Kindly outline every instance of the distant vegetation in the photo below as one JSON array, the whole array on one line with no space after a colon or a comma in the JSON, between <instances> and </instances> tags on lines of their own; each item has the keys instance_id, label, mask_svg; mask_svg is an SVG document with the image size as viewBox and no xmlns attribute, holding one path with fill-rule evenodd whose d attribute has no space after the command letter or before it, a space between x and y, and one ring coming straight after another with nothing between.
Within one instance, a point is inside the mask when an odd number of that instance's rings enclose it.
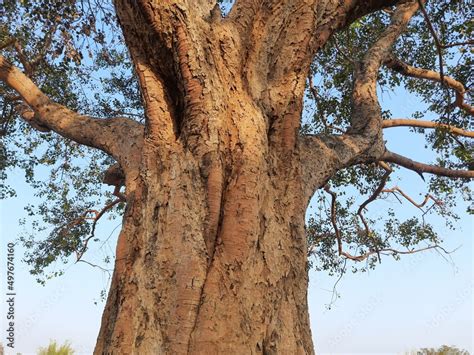
<instances>
[{"instance_id":1,"label":"distant vegetation","mask_svg":"<svg viewBox=\"0 0 474 355\"><path fill-rule=\"evenodd\" d=\"M443 345L437 349L431 348L424 348L414 351L405 354L408 355L470 355L469 351L459 349L459 348L451 346Z\"/></svg>"},{"instance_id":2,"label":"distant vegetation","mask_svg":"<svg viewBox=\"0 0 474 355\"><path fill-rule=\"evenodd\" d=\"M45 348L39 348L38 351L38 355L73 355L74 351L70 343L66 341L63 345L59 346L58 345L56 341L50 341L49 345Z\"/></svg>"}]
</instances>

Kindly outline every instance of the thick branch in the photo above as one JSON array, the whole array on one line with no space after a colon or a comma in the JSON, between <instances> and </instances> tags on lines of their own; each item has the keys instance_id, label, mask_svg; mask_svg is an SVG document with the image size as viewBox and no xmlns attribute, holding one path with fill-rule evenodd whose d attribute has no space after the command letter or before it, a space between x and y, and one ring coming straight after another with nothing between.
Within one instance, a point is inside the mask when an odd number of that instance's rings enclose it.
<instances>
[{"instance_id":1,"label":"thick branch","mask_svg":"<svg viewBox=\"0 0 474 355\"><path fill-rule=\"evenodd\" d=\"M381 138L381 111L376 92L377 86L378 72L383 60L384 60L398 37L402 34L411 18L418 9L418 5L416 1L411 1L398 6L394 13L390 24L383 32L380 37L368 51L360 64L356 69L352 99L353 111L350 132L359 133Z\"/></svg>"},{"instance_id":2,"label":"thick branch","mask_svg":"<svg viewBox=\"0 0 474 355\"><path fill-rule=\"evenodd\" d=\"M435 128L443 129L453 134L459 135L467 137L474 138L474 131L469 131L450 125L436 122L419 120L411 119L392 119L388 120L384 120L382 123L382 128L401 127L409 127L430 128L437 129Z\"/></svg>"},{"instance_id":3,"label":"thick branch","mask_svg":"<svg viewBox=\"0 0 474 355\"><path fill-rule=\"evenodd\" d=\"M93 118L76 113L63 106L52 101L22 72L0 55L0 79L18 93L24 101L34 111L34 118L31 114L25 115L33 122L45 129L50 129L61 135L78 143L100 149L113 156L120 162L140 148L143 131L142 125L128 119L118 118L103 120Z\"/></svg>"},{"instance_id":4,"label":"thick branch","mask_svg":"<svg viewBox=\"0 0 474 355\"><path fill-rule=\"evenodd\" d=\"M137 1L115 0L114 2L118 18L137 73L144 104L148 130L148 138L160 142L173 142L179 134L182 127L184 117L196 102L200 102L201 85L205 75L191 66L198 62L203 66L207 61L200 61L204 54L206 42L202 43L201 38L209 39L216 24L210 25L213 6L212 1L202 0L189 1L185 0L164 1L142 0ZM207 33L207 38L202 34ZM211 68L213 63L208 63Z\"/></svg>"},{"instance_id":5,"label":"thick branch","mask_svg":"<svg viewBox=\"0 0 474 355\"><path fill-rule=\"evenodd\" d=\"M271 0L267 1L237 0L228 17L237 28L242 46L243 69L251 96L262 106L269 119L272 133L271 142L290 150L294 147L301 118L303 94L310 65L316 52L327 42L331 35L359 17L383 7L393 5L397 1L370 1L348 0L344 1L314 0Z\"/></svg>"},{"instance_id":6,"label":"thick branch","mask_svg":"<svg viewBox=\"0 0 474 355\"><path fill-rule=\"evenodd\" d=\"M456 91L456 98L455 105L466 111L471 115L474 115L474 107L464 102L464 96L467 91L462 83L448 76L441 76L441 74L435 71L426 69L418 68L409 65L394 57L390 57L384 61L384 65L393 70L403 75L410 77L424 79L437 82L443 82L448 87Z\"/></svg>"},{"instance_id":7,"label":"thick branch","mask_svg":"<svg viewBox=\"0 0 474 355\"><path fill-rule=\"evenodd\" d=\"M427 173L454 178L474 178L474 171L470 170L456 170L448 169L443 167L431 165L426 164L415 161L401 155L388 151L386 151L380 160L393 163L414 171L418 173L418 174Z\"/></svg>"},{"instance_id":8,"label":"thick branch","mask_svg":"<svg viewBox=\"0 0 474 355\"><path fill-rule=\"evenodd\" d=\"M326 151L326 156L331 157L331 168L336 170L359 163L378 161L385 150L382 134L382 119L376 91L378 72L382 62L395 41L405 29L409 21L419 7L415 0L398 6L394 12L390 24L367 52L361 63L357 66L352 97L352 119L351 126L347 134L338 136L332 135L308 136L301 139L303 143L300 147L302 156L310 159L319 161L318 156L322 151ZM320 187L321 182L312 175L310 170L306 175L310 176L310 186ZM332 154L327 154L328 149Z\"/></svg>"}]
</instances>

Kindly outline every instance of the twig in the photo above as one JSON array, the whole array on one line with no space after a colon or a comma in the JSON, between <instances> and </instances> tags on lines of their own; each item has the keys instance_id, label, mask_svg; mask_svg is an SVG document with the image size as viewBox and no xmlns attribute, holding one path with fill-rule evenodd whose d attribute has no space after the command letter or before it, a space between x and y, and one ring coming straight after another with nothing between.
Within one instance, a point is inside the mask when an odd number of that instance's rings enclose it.
<instances>
[{"instance_id":1,"label":"twig","mask_svg":"<svg viewBox=\"0 0 474 355\"><path fill-rule=\"evenodd\" d=\"M109 210L117 204L123 201L120 197L105 206L100 212L96 211L88 211L91 212L95 212L96 216L93 219L93 221L91 233L89 237L84 240L84 244L81 250L80 251L76 251L76 259L77 261L81 260L82 257L87 248L88 244L89 241L94 237L96 225L99 219Z\"/></svg>"},{"instance_id":2,"label":"twig","mask_svg":"<svg viewBox=\"0 0 474 355\"><path fill-rule=\"evenodd\" d=\"M388 164L380 164L386 171L377 187L369 198L361 204L357 212L358 215L364 226L366 234L366 238L370 236L370 229L366 220L362 213L368 204L374 201L380 194L385 186L390 174L392 173L392 170ZM376 242L374 246L376 251L378 250ZM378 255L379 262L381 262L379 253Z\"/></svg>"},{"instance_id":3,"label":"twig","mask_svg":"<svg viewBox=\"0 0 474 355\"><path fill-rule=\"evenodd\" d=\"M93 267L99 268L100 269L105 272L109 275L110 278L111 274L111 270L104 268L98 265L82 259L80 259L76 261L76 263L81 262L85 263Z\"/></svg>"},{"instance_id":4,"label":"twig","mask_svg":"<svg viewBox=\"0 0 474 355\"><path fill-rule=\"evenodd\" d=\"M418 208L423 211L423 209L422 209L430 199L436 204L436 205L441 206L443 205L442 201L438 200L435 198L430 194L426 194L424 199L421 203L417 203L407 194L397 186L394 187L389 189L385 189L381 190L381 192L386 193L390 193L394 194L398 193L405 198L405 199Z\"/></svg>"},{"instance_id":5,"label":"twig","mask_svg":"<svg viewBox=\"0 0 474 355\"><path fill-rule=\"evenodd\" d=\"M317 103L319 95L317 91L313 84L312 75L308 76L309 86L310 91L313 96L314 99ZM326 130L331 129L333 129L342 133L344 133L345 132L341 129L332 125L329 125L325 117L321 117L321 120Z\"/></svg>"},{"instance_id":6,"label":"twig","mask_svg":"<svg viewBox=\"0 0 474 355\"><path fill-rule=\"evenodd\" d=\"M439 63L440 69L441 82L444 86L444 75L442 50L442 46L437 34L432 24L428 14L425 8L424 3L422 0L418 0L418 3L420 7L420 9L426 22L428 26L428 28L435 42L436 47L438 54Z\"/></svg>"}]
</instances>

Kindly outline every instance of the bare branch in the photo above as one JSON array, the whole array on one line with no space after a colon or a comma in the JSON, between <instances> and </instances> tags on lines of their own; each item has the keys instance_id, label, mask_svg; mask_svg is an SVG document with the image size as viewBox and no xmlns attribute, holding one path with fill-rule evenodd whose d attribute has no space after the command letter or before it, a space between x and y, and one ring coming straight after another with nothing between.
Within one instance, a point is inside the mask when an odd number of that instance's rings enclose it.
<instances>
[{"instance_id":1,"label":"bare branch","mask_svg":"<svg viewBox=\"0 0 474 355\"><path fill-rule=\"evenodd\" d=\"M421 175L423 173L427 173L454 178L474 178L474 170L456 170L448 169L443 167L431 165L426 164L415 161L401 155L388 151L386 151L380 159L380 160L393 163L414 171Z\"/></svg>"},{"instance_id":2,"label":"bare branch","mask_svg":"<svg viewBox=\"0 0 474 355\"><path fill-rule=\"evenodd\" d=\"M456 98L455 105L463 109L471 115L474 115L474 108L464 102L464 96L467 91L462 83L448 76L443 76L439 73L432 70L419 68L409 65L392 56L387 58L384 62L384 65L393 70L405 76L424 79L439 82L444 82L444 85L456 91Z\"/></svg>"},{"instance_id":3,"label":"bare branch","mask_svg":"<svg viewBox=\"0 0 474 355\"><path fill-rule=\"evenodd\" d=\"M463 42L459 42L443 45L442 44L442 48L450 48L458 46L473 45L474 45L474 40L470 40Z\"/></svg>"},{"instance_id":4,"label":"bare branch","mask_svg":"<svg viewBox=\"0 0 474 355\"><path fill-rule=\"evenodd\" d=\"M76 259L76 263L78 262L82 262L89 265L90 266L98 268L103 271L106 272L111 278L111 271L113 271L114 270L107 269L102 267L98 265L82 259L78 259L77 261Z\"/></svg>"},{"instance_id":5,"label":"bare branch","mask_svg":"<svg viewBox=\"0 0 474 355\"><path fill-rule=\"evenodd\" d=\"M430 199L437 205L440 206L444 203L441 201L435 198L430 194L426 194L424 200L420 203L415 202L411 197L398 187L396 185L395 187L388 189L384 189L380 192L387 193L393 193L396 197L396 193L398 193L402 196L408 201L416 207L423 211L424 212L422 208L423 208Z\"/></svg>"},{"instance_id":6,"label":"bare branch","mask_svg":"<svg viewBox=\"0 0 474 355\"><path fill-rule=\"evenodd\" d=\"M338 250L338 255L343 256L349 259L356 261L361 261L366 258L361 259L362 256L355 256L351 254L344 251L342 245L342 239L340 231L337 225L337 219L336 200L337 196L336 193L330 190L329 185L324 185L324 191L331 195L331 222L333 226L335 233L337 242ZM378 253L378 251L373 251L373 253Z\"/></svg>"},{"instance_id":7,"label":"bare branch","mask_svg":"<svg viewBox=\"0 0 474 355\"><path fill-rule=\"evenodd\" d=\"M444 75L442 50L442 46L438 36L432 24L428 14L425 9L424 4L422 0L417 0L424 18L428 26L428 28L435 42L436 47L438 55L440 71L440 81L443 85L444 83Z\"/></svg>"},{"instance_id":8,"label":"bare branch","mask_svg":"<svg viewBox=\"0 0 474 355\"><path fill-rule=\"evenodd\" d=\"M95 235L95 231L96 225L99 219L108 211L112 208L119 203L124 201L120 198L119 198L115 200L106 205L100 212L96 211L86 211L82 220L88 219L92 219L93 221L92 228L90 236L85 239L84 244L81 250L80 251L76 251L76 261L80 261L82 257L87 249L88 243ZM95 214L95 218L85 217L91 212Z\"/></svg>"},{"instance_id":9,"label":"bare branch","mask_svg":"<svg viewBox=\"0 0 474 355\"><path fill-rule=\"evenodd\" d=\"M437 128L446 130L450 133L467 137L474 138L474 131L469 131L450 125L436 122L419 120L411 119L392 119L388 120L383 120L382 124L382 128L401 127L408 127L431 128Z\"/></svg>"},{"instance_id":10,"label":"bare branch","mask_svg":"<svg viewBox=\"0 0 474 355\"><path fill-rule=\"evenodd\" d=\"M427 247L418 249L411 249L404 251L391 248L384 248L379 250L375 249L359 255L353 255L344 251L342 245L342 238L337 223L336 197L337 197L336 193L330 190L329 186L325 185L324 189L327 193L331 195L331 222L333 226L335 232L338 248L338 254L348 259L358 262L360 262L375 254L385 254L389 253L396 255L397 254L412 254L432 249L441 249L444 253L448 254L452 253L446 250L442 247L437 244L431 245ZM380 261L380 255L379 258Z\"/></svg>"},{"instance_id":11,"label":"bare branch","mask_svg":"<svg viewBox=\"0 0 474 355\"><path fill-rule=\"evenodd\" d=\"M363 224L366 232L366 236L370 236L370 229L366 220L364 216L363 215L363 211L367 206L367 205L375 200L380 194L383 190L385 186L390 174L392 173L392 169L386 163L385 166L382 163L381 166L383 166L386 171L377 187L369 198L361 204L357 212L357 213Z\"/></svg>"},{"instance_id":12,"label":"bare branch","mask_svg":"<svg viewBox=\"0 0 474 355\"><path fill-rule=\"evenodd\" d=\"M391 248L385 248L378 251L381 255L391 255L389 254L395 255L399 254L404 255L409 254L413 254L433 249L442 251L446 254L450 254L454 251L448 251L439 245L435 244L427 247L417 249L413 249L404 251ZM352 256L351 260L360 262L377 253L375 250L356 256Z\"/></svg>"},{"instance_id":13,"label":"bare branch","mask_svg":"<svg viewBox=\"0 0 474 355\"><path fill-rule=\"evenodd\" d=\"M26 119L37 124L45 130L50 129L63 136L84 145L100 149L115 157L119 162L141 149L144 127L138 123L124 118L102 119L93 118L79 114L70 110L64 106L56 103L49 99L26 75L0 55L0 79L18 93L33 112L25 111Z\"/></svg>"}]
</instances>

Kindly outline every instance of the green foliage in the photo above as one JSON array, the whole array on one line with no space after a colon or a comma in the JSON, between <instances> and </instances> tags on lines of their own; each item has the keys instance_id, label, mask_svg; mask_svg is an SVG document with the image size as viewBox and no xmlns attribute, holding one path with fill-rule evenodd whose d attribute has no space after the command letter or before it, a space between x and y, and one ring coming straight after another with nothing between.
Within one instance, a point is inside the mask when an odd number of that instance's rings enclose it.
<instances>
[{"instance_id":1,"label":"green foliage","mask_svg":"<svg viewBox=\"0 0 474 355\"><path fill-rule=\"evenodd\" d=\"M448 228L453 228L458 217L450 211L460 198L471 203L472 197L468 179L454 179L425 175L427 180L426 193L436 197L443 205L437 205L430 201L423 210L412 209L416 216L402 221L390 210L371 219L367 217L370 227L370 239L357 213L358 206L375 191L385 171L376 164L355 166L338 172L328 183L337 195L337 220L345 250L357 255L363 254L369 250L377 250L391 248L405 252L441 243L441 238L429 223L430 219L443 217ZM344 30L336 34L317 55L312 66L312 75L317 97L308 89L302 132L315 134L336 134L350 126L352 79L354 65L360 60L390 21L390 11L380 11L360 19ZM384 95L403 90L418 97L425 109L413 112L413 119L428 119L436 122L449 124L473 131L474 123L467 113L452 104L455 99L453 91L445 88L439 83L425 80L409 78L382 67L379 76L379 94ZM344 260L338 257L335 233L331 223L330 196L321 191L314 202L315 214L308 220L307 231L315 260L314 265L319 270L327 270L330 274L345 272ZM468 41L473 38L472 8L467 0L428 2L427 9L431 21L438 32L442 44L450 44ZM439 65L436 47L422 14L418 14L411 21L407 30L394 45L393 52L396 57L413 66L439 71ZM433 164L454 169L471 169L474 158L474 145L466 138L454 136L444 129L429 130L413 129L414 133L425 134L425 147L437 155ZM444 74L462 82L468 90L472 88L473 73L472 69L474 48L467 46L455 46L443 50ZM378 255L369 258L366 263L355 264L352 271L365 271L376 266ZM373 216L369 210L387 209L387 205L373 202L362 213ZM397 166L391 166L395 169L387 183L387 188L396 183ZM382 101L382 117L389 120L392 116L390 111L384 109ZM394 194L381 193L381 199L388 201L395 198ZM356 202L353 195L363 196ZM407 203L403 197L398 196L401 202ZM391 252L396 259L401 255ZM465 99L470 102L469 91ZM467 212L472 213L472 207Z\"/></svg>"},{"instance_id":2,"label":"green foliage","mask_svg":"<svg viewBox=\"0 0 474 355\"><path fill-rule=\"evenodd\" d=\"M63 345L59 346L58 345L56 341L50 341L49 345L47 347L38 349L38 355L73 355L74 351L70 343L66 341Z\"/></svg>"},{"instance_id":3,"label":"green foliage","mask_svg":"<svg viewBox=\"0 0 474 355\"><path fill-rule=\"evenodd\" d=\"M138 86L116 19L111 2L98 0L89 2L75 1L53 2L45 0L39 1L6 1L0 15L0 46L14 37L26 60L35 64L28 74L43 91L56 101L84 114L100 117L124 116L133 119L142 119L143 111ZM25 206L32 232L19 238L29 250L24 259L31 267L39 282L62 273L58 260L66 264L84 244L85 239L91 236L91 220L85 220L81 223L73 223L89 209L100 209L113 199L110 191L105 191L101 182L103 171L114 162L102 152L85 147L51 133L39 133L19 118L17 109L19 101L15 93L0 82L0 198L7 198L15 195L15 190L5 182L9 173L14 169L23 171L27 182L33 186L42 203ZM15 46L8 46L1 52L14 64L26 70ZM120 214L123 209L123 205L114 208L113 213Z\"/></svg>"}]
</instances>

